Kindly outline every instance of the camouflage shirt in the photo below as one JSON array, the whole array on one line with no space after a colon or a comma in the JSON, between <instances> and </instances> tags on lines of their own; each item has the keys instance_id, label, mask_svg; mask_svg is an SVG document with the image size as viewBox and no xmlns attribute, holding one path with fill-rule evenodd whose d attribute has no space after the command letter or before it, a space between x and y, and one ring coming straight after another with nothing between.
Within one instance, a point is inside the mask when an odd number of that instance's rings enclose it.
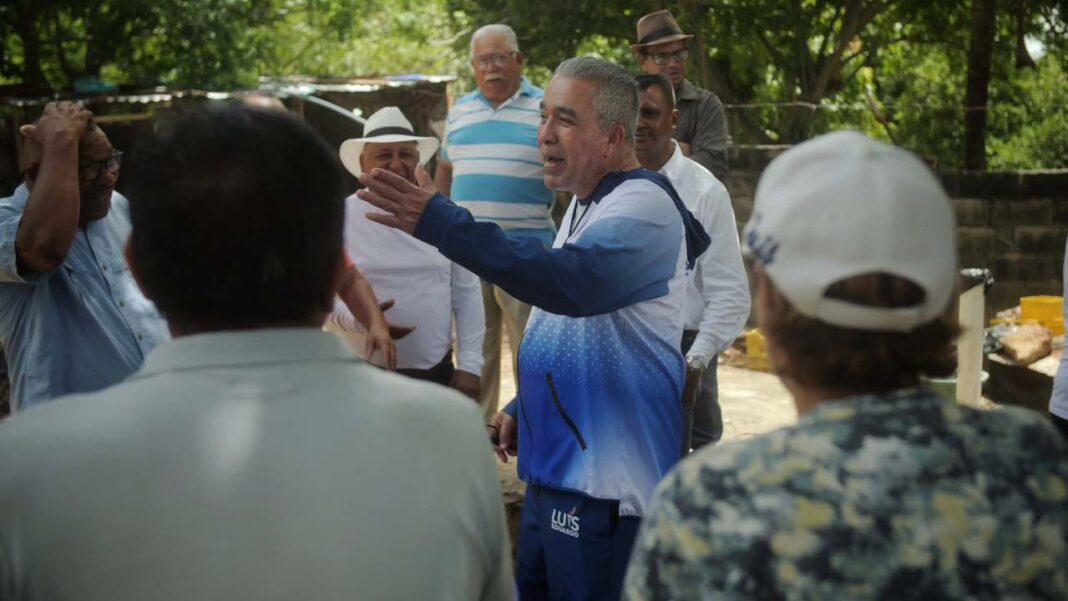
<instances>
[{"instance_id":1,"label":"camouflage shirt","mask_svg":"<svg viewBox=\"0 0 1068 601\"><path fill-rule=\"evenodd\" d=\"M1016 408L986 413L946 402L925 389L914 389L823 403L801 417L798 424L758 438L702 451L685 460L660 484L631 559L624 595L626 599L962 599L1029 598L1068 599L1068 448L1041 415Z\"/></svg>"}]
</instances>

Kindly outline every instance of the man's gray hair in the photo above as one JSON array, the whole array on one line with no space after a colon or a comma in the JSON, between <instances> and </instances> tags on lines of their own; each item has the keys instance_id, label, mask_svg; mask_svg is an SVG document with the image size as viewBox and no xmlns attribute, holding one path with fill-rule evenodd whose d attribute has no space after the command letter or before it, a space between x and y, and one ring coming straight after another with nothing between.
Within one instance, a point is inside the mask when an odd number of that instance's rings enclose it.
<instances>
[{"instance_id":1,"label":"man's gray hair","mask_svg":"<svg viewBox=\"0 0 1068 601\"><path fill-rule=\"evenodd\" d=\"M564 60L555 70L554 77L564 77L592 82L598 87L592 99L601 129L607 134L616 123L624 127L624 138L627 143L633 144L639 109L638 87L635 79L614 63L591 56L583 56Z\"/></svg>"},{"instance_id":2,"label":"man's gray hair","mask_svg":"<svg viewBox=\"0 0 1068 601\"><path fill-rule=\"evenodd\" d=\"M477 39L487 36L503 36L506 47L511 51L519 52L519 48L516 33L509 25L499 23L486 25L481 27L472 34L470 41L470 52L473 59L474 55L474 46Z\"/></svg>"}]
</instances>

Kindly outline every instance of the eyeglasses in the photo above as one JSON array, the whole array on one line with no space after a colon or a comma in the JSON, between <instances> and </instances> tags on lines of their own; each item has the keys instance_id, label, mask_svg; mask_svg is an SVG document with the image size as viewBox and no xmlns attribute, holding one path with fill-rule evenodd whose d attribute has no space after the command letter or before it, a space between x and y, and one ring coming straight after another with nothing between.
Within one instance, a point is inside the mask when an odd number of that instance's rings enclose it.
<instances>
[{"instance_id":1,"label":"eyeglasses","mask_svg":"<svg viewBox=\"0 0 1068 601\"><path fill-rule=\"evenodd\" d=\"M495 67L499 68L504 66L508 60L515 57L517 53L514 51L503 53L496 53L477 57L471 60L471 64L478 69L483 70L488 69L491 64Z\"/></svg>"},{"instance_id":2,"label":"eyeglasses","mask_svg":"<svg viewBox=\"0 0 1068 601\"><path fill-rule=\"evenodd\" d=\"M644 56L652 59L654 63L661 66L667 64L672 58L676 63L681 63L687 60L689 53L688 49L683 48L672 53L644 53Z\"/></svg>"},{"instance_id":3,"label":"eyeglasses","mask_svg":"<svg viewBox=\"0 0 1068 601\"><path fill-rule=\"evenodd\" d=\"M115 150L108 158L100 160L81 162L79 165L79 171L82 177L85 181L92 182L98 181L105 172L109 174L117 174L121 167L122 159L124 152Z\"/></svg>"}]
</instances>

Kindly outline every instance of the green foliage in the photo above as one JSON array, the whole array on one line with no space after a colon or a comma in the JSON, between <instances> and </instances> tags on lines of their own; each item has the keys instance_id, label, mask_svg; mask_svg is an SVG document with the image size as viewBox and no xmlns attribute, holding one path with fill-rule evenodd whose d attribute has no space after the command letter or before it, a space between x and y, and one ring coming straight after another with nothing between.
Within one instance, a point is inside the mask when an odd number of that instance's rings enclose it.
<instances>
[{"instance_id":1,"label":"green foliage","mask_svg":"<svg viewBox=\"0 0 1068 601\"><path fill-rule=\"evenodd\" d=\"M676 2L607 0L80 0L8 0L0 4L0 82L26 82L42 88L65 89L82 77L126 84L213 88L253 85L262 74L346 77L407 73L458 75L456 94L473 88L468 52L469 35L481 24L504 21L514 27L527 60L526 75L536 84L545 85L559 61L577 54L596 54L636 72L639 65L629 48L639 16L667 5L693 38L689 78L719 94L727 105L735 143L792 143L831 129L854 128L911 148L943 166L959 166L963 152L964 93L972 0L680 0ZM999 2L987 139L990 168L1068 167L1068 0L1006 0ZM1048 52L1033 68L1021 68L1018 43L1025 36L1044 45Z\"/></svg>"},{"instance_id":2,"label":"green foliage","mask_svg":"<svg viewBox=\"0 0 1068 601\"><path fill-rule=\"evenodd\" d=\"M468 72L466 51L460 52L456 46L457 40L464 39L469 30L463 14L449 14L443 1L396 0L392 2L348 0L310 1L305 9L289 11L280 23L269 29L276 43L260 65L262 73L276 75L310 75L328 77L347 77L404 73L449 74Z\"/></svg>"},{"instance_id":3,"label":"green foliage","mask_svg":"<svg viewBox=\"0 0 1068 601\"><path fill-rule=\"evenodd\" d=\"M48 4L24 0L0 6L0 31L3 37L0 77L48 88L69 88L78 78L105 76L123 83L214 89L254 85L259 75L286 75L351 76L381 73L454 73L466 68L466 53L456 51L454 41L465 34L463 14L448 14L444 0L172 0L149 2L142 0L57 0ZM42 77L32 75L35 63L40 66Z\"/></svg>"},{"instance_id":4,"label":"green foliage","mask_svg":"<svg viewBox=\"0 0 1068 601\"><path fill-rule=\"evenodd\" d=\"M963 152L963 109L971 0L681 0L668 6L686 31L697 35L691 45L690 79L716 92L728 105L734 143L793 143L833 129L852 128L901 144L946 167L960 166ZM1063 73L1068 67L1068 0L1013 0L999 3L998 33L991 90L988 152L992 168L1068 167L1063 140L1068 140ZM464 11L473 23L507 22L517 29L522 47L534 64L549 67L575 52L598 54L636 71L637 65L628 52L638 16L665 6L660 2L523 0L448 0L453 8ZM1016 68L1013 61L1017 33L1041 41L1050 51L1037 71ZM1017 30L1016 9L1024 6L1023 32ZM1059 61L1060 72L1046 64Z\"/></svg>"},{"instance_id":5,"label":"green foliage","mask_svg":"<svg viewBox=\"0 0 1068 601\"><path fill-rule=\"evenodd\" d=\"M991 132L988 143L991 169L1008 170L1063 167L1068 166L1068 80L1068 72L1056 56L1048 55L1039 61L1037 69L1022 71L1006 85L996 87L995 109L991 117Z\"/></svg>"}]
</instances>

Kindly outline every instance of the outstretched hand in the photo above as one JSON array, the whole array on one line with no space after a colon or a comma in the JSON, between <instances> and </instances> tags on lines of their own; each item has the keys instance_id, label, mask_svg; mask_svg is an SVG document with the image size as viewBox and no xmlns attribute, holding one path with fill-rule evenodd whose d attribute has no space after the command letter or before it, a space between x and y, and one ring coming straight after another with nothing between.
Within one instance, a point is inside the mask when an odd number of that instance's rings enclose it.
<instances>
[{"instance_id":1,"label":"outstretched hand","mask_svg":"<svg viewBox=\"0 0 1068 601\"><path fill-rule=\"evenodd\" d=\"M361 175L358 180L367 188L357 191L357 197L388 213L369 213L365 216L372 221L413 234L425 208L436 192L432 182L425 169L420 165L415 170L416 184L384 169L376 168Z\"/></svg>"}]
</instances>

